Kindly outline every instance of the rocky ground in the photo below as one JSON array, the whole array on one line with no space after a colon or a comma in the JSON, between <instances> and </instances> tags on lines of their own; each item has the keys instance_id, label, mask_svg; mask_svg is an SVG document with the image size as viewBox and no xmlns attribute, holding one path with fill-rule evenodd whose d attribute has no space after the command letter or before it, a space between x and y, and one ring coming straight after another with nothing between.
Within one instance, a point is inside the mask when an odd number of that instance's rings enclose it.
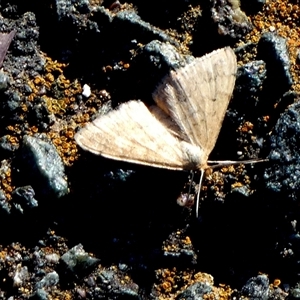
<instances>
[{"instance_id":1,"label":"rocky ground","mask_svg":"<svg viewBox=\"0 0 300 300\"><path fill-rule=\"evenodd\" d=\"M300 36L299 24L300 4L297 0L264 1L224 0L133 1L129 2L90 0L12 0L0 2L0 66L0 208L0 299L242 299L296 299L300 297L300 235L298 230L300 189L300 153L299 54ZM154 104L150 95L167 71L184 66L193 56L198 57L224 46L233 47L238 60L236 86L215 148L210 156L211 160L235 160L269 158L268 162L252 165L227 166L207 175L202 187L199 219L195 217L194 206L180 206L175 202L184 202L191 181L192 197L198 190L199 173L191 180L189 173L163 170L110 160L85 152L76 145L73 134L99 114L105 114L121 103L133 99L141 99L148 104Z\"/></svg>"}]
</instances>

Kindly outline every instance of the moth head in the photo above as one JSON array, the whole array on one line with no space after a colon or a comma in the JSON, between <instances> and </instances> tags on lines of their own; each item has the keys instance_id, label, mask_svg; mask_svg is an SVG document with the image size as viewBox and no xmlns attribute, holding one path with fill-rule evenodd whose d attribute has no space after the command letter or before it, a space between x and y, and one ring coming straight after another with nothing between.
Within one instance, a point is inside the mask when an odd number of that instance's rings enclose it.
<instances>
[{"instance_id":1,"label":"moth head","mask_svg":"<svg viewBox=\"0 0 300 300\"><path fill-rule=\"evenodd\" d=\"M189 208L193 206L195 202L194 199L195 201L195 196L191 194L187 193L182 193L182 195L181 193L177 199L177 204L183 207L189 207Z\"/></svg>"}]
</instances>

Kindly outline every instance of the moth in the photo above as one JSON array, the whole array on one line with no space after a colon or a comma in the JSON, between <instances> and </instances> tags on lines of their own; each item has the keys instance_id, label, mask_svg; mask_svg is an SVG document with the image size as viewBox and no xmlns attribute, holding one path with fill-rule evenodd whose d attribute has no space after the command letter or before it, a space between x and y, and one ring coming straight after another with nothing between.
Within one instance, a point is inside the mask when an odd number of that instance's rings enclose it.
<instances>
[{"instance_id":1,"label":"moth","mask_svg":"<svg viewBox=\"0 0 300 300\"><path fill-rule=\"evenodd\" d=\"M148 108L142 101L130 101L120 105L117 109L90 122L75 135L75 140L80 147L93 153L112 159L172 170L200 170L202 179L204 170L208 168L208 158L216 143L235 84L237 65L235 53L231 48L227 47L212 52L200 58L195 58L192 62L181 68L172 71L165 77L152 94L155 105ZM198 215L198 204L196 208Z\"/></svg>"}]
</instances>

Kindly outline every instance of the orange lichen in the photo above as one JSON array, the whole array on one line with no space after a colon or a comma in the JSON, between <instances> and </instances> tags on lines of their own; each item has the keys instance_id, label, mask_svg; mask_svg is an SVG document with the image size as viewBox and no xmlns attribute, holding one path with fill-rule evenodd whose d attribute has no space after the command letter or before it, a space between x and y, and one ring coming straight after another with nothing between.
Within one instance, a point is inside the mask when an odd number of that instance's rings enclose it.
<instances>
[{"instance_id":1,"label":"orange lichen","mask_svg":"<svg viewBox=\"0 0 300 300\"><path fill-rule=\"evenodd\" d=\"M57 62L56 59L54 62L50 57L46 57L46 63L45 68L47 72L48 73L59 72L61 74L63 73L63 69L68 65L66 64Z\"/></svg>"},{"instance_id":2,"label":"orange lichen","mask_svg":"<svg viewBox=\"0 0 300 300\"><path fill-rule=\"evenodd\" d=\"M168 294L174 291L178 287L176 283L179 279L176 268L171 269L173 270L167 269L161 269L157 271L157 275L160 281L160 282L157 286L156 284L156 289L162 293L167 294Z\"/></svg>"},{"instance_id":3,"label":"orange lichen","mask_svg":"<svg viewBox=\"0 0 300 300\"><path fill-rule=\"evenodd\" d=\"M215 195L219 196L219 197L223 198L227 195L225 194L229 191L224 190L224 184L225 174L232 174L232 175L236 180L235 182L230 185L232 189L244 186L247 186L248 189L251 190L250 186L251 182L250 178L245 172L245 165L241 164L239 165L231 165L222 167L220 170L215 171L210 175L206 177L206 179L205 183L202 188L203 192L209 190L214 191ZM209 189L207 188L210 187Z\"/></svg>"},{"instance_id":4,"label":"orange lichen","mask_svg":"<svg viewBox=\"0 0 300 300\"><path fill-rule=\"evenodd\" d=\"M102 68L103 72L107 73L105 72L111 72L113 69L113 67L109 65L106 66Z\"/></svg>"},{"instance_id":5,"label":"orange lichen","mask_svg":"<svg viewBox=\"0 0 300 300\"><path fill-rule=\"evenodd\" d=\"M231 185L232 190L233 189L240 187L244 186L243 185L241 182L237 182Z\"/></svg>"},{"instance_id":6,"label":"orange lichen","mask_svg":"<svg viewBox=\"0 0 300 300\"><path fill-rule=\"evenodd\" d=\"M130 64L128 63L126 63L123 65L124 69L128 69L130 66Z\"/></svg>"},{"instance_id":7,"label":"orange lichen","mask_svg":"<svg viewBox=\"0 0 300 300\"><path fill-rule=\"evenodd\" d=\"M52 83L53 81L54 83L55 78L53 74L51 73L47 73L45 77L45 81L46 79L47 81Z\"/></svg>"},{"instance_id":8,"label":"orange lichen","mask_svg":"<svg viewBox=\"0 0 300 300\"><path fill-rule=\"evenodd\" d=\"M245 133L250 132L251 134L251 130L255 127L254 126L251 122L247 121L243 124L242 123L242 127L241 125L239 129L242 133L243 132Z\"/></svg>"},{"instance_id":9,"label":"orange lichen","mask_svg":"<svg viewBox=\"0 0 300 300\"><path fill-rule=\"evenodd\" d=\"M65 129L67 130L63 130L58 133L59 132L50 132L48 135L52 142L56 147L65 164L68 166L72 165L72 163L76 160L78 156L77 151L78 153L77 147L73 138L74 136L74 130L70 128Z\"/></svg>"},{"instance_id":10,"label":"orange lichen","mask_svg":"<svg viewBox=\"0 0 300 300\"><path fill-rule=\"evenodd\" d=\"M190 237L186 236L184 240L182 240L182 242L188 245L190 245L192 243L190 239Z\"/></svg>"},{"instance_id":11,"label":"orange lichen","mask_svg":"<svg viewBox=\"0 0 300 300\"><path fill-rule=\"evenodd\" d=\"M13 190L15 187L10 184L12 184L11 173L11 169L10 165L8 161L4 160L3 162L2 160L0 171L1 169L0 176L0 187L4 192L7 200L10 200L11 198L11 194Z\"/></svg>"},{"instance_id":12,"label":"orange lichen","mask_svg":"<svg viewBox=\"0 0 300 300\"><path fill-rule=\"evenodd\" d=\"M104 90L99 92L98 100L93 92L87 101L82 102L82 106L79 111L76 101L77 97L82 94L82 86L78 80L72 81L65 77L64 70L68 65L54 61L50 58L46 57L45 74L37 76L31 80L28 80L28 84L32 91L25 99L34 104L37 99L39 106L42 100L48 111L58 117L58 122L55 127L55 131L50 130L47 134L54 144L66 165L71 165L77 158L77 147L74 140L75 131L78 125L82 126L89 121L91 116L97 111L102 103L100 99L109 99L109 94ZM27 130L26 134L32 135L38 132L38 127L34 124L26 126ZM21 105L21 109L24 114L23 119L26 119L26 115L29 106L26 102ZM17 143L18 139L12 134L11 142ZM65 125L58 130L61 119ZM129 64L124 64L124 68L129 67ZM64 120L66 115L68 116L68 121ZM42 91L42 95L38 94Z\"/></svg>"},{"instance_id":13,"label":"orange lichen","mask_svg":"<svg viewBox=\"0 0 300 300\"><path fill-rule=\"evenodd\" d=\"M274 279L273 283L273 287L277 287L281 284L281 280L279 279Z\"/></svg>"},{"instance_id":14,"label":"orange lichen","mask_svg":"<svg viewBox=\"0 0 300 300\"><path fill-rule=\"evenodd\" d=\"M202 282L212 287L212 292L203 295L204 299L230 299L232 292L231 288L225 285L221 285L218 287L213 286L214 282L212 276L208 274L200 272L196 273L192 270L187 269L183 271L179 271L175 268L171 269L160 269L156 271L156 275L160 283L155 285L156 290L160 293L159 299L175 299L179 294L190 286L198 282Z\"/></svg>"}]
</instances>

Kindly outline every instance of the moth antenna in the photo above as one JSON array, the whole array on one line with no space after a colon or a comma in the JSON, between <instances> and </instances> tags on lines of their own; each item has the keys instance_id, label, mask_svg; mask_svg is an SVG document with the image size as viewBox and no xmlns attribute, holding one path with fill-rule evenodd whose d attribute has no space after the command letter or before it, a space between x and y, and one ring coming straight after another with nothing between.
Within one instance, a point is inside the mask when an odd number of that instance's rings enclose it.
<instances>
[{"instance_id":1,"label":"moth antenna","mask_svg":"<svg viewBox=\"0 0 300 300\"><path fill-rule=\"evenodd\" d=\"M199 188L197 196L196 207L196 218L198 218L199 205L200 199L201 186L202 184L204 173L204 169L201 169L201 174L199 182Z\"/></svg>"},{"instance_id":2,"label":"moth antenna","mask_svg":"<svg viewBox=\"0 0 300 300\"><path fill-rule=\"evenodd\" d=\"M208 161L209 164L217 164L209 167L212 169L213 169L229 165L246 164L252 164L257 163L270 161L267 159L250 159L250 160L232 161L228 160L222 161Z\"/></svg>"}]
</instances>

